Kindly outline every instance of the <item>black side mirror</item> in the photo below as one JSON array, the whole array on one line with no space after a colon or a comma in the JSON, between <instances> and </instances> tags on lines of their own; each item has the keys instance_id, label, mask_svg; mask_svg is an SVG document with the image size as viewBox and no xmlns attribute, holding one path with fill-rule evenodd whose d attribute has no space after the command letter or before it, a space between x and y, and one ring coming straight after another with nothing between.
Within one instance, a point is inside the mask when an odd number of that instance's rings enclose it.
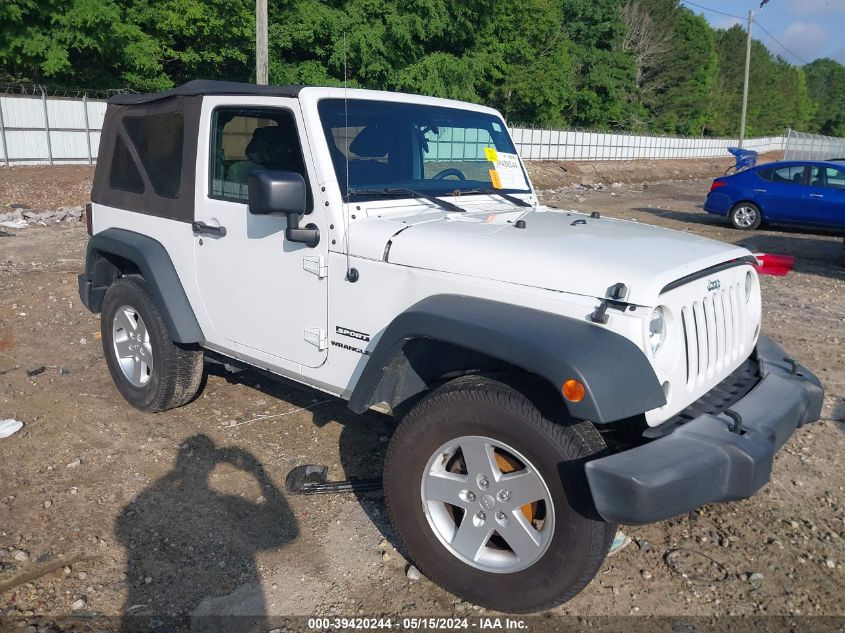
<instances>
[{"instance_id":1,"label":"black side mirror","mask_svg":"<svg viewBox=\"0 0 845 633\"><path fill-rule=\"evenodd\" d=\"M248 208L250 213L258 215L287 215L286 239L292 242L303 243L311 247L316 246L319 242L319 229L315 224L309 224L303 228L299 227L300 218L306 211L306 185L302 176L294 172L267 170L251 171L248 178Z\"/></svg>"}]
</instances>

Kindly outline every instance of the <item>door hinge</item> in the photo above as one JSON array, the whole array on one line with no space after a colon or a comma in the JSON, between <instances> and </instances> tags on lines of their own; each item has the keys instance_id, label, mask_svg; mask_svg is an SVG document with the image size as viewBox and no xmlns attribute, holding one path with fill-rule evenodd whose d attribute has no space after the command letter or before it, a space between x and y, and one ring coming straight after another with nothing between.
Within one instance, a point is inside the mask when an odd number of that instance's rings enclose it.
<instances>
[{"instance_id":1,"label":"door hinge","mask_svg":"<svg viewBox=\"0 0 845 633\"><path fill-rule=\"evenodd\" d=\"M314 274L321 279L327 276L327 265L322 255L317 256L308 256L303 258L303 269L308 272Z\"/></svg>"},{"instance_id":2,"label":"door hinge","mask_svg":"<svg viewBox=\"0 0 845 633\"><path fill-rule=\"evenodd\" d=\"M304 335L305 341L315 346L321 351L327 349L327 335L325 330L321 328L305 328Z\"/></svg>"}]
</instances>

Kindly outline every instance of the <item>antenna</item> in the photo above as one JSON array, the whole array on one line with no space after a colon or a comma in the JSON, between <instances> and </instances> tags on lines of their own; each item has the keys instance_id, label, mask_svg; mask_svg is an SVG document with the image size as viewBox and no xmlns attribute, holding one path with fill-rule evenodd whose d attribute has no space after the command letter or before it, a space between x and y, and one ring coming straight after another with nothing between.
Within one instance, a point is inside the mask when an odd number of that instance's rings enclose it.
<instances>
[{"instance_id":1,"label":"antenna","mask_svg":"<svg viewBox=\"0 0 845 633\"><path fill-rule=\"evenodd\" d=\"M350 223L349 216L349 206L351 198L349 191L349 126L347 93L348 85L347 60L347 50L346 33L344 30L343 37L343 72L344 88L343 92L344 98L344 141L345 149L344 153L345 167L345 201L343 205L344 233L344 246L346 261L346 280L354 284L358 279L358 271L350 266L350 253L349 230Z\"/></svg>"}]
</instances>

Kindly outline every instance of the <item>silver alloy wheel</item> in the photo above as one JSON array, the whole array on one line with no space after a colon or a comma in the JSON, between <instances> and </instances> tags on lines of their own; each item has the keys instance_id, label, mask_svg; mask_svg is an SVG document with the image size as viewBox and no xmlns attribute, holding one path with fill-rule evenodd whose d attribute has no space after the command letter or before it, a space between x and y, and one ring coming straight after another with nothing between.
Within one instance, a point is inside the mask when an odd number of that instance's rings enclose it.
<instances>
[{"instance_id":1,"label":"silver alloy wheel","mask_svg":"<svg viewBox=\"0 0 845 633\"><path fill-rule=\"evenodd\" d=\"M468 565L488 572L511 573L527 568L539 560L548 548L554 532L555 514L548 487L539 472L525 456L501 441L479 436L462 436L448 442L437 449L427 462L421 481L422 506L430 526L439 540L449 552ZM496 452L517 460L523 467L512 472L502 472ZM542 520L531 523L523 510L524 505L542 502ZM459 452L463 457L466 473L453 472Z\"/></svg>"},{"instance_id":2,"label":"silver alloy wheel","mask_svg":"<svg viewBox=\"0 0 845 633\"><path fill-rule=\"evenodd\" d=\"M127 305L123 305L116 311L112 325L112 334L115 357L126 379L135 387L144 387L149 381L152 375L153 367L153 356L149 333L143 320L136 309Z\"/></svg>"},{"instance_id":3,"label":"silver alloy wheel","mask_svg":"<svg viewBox=\"0 0 845 633\"><path fill-rule=\"evenodd\" d=\"M756 222L757 216L757 210L747 205L743 205L735 209L734 214L734 220L737 225L742 228L750 228Z\"/></svg>"}]
</instances>

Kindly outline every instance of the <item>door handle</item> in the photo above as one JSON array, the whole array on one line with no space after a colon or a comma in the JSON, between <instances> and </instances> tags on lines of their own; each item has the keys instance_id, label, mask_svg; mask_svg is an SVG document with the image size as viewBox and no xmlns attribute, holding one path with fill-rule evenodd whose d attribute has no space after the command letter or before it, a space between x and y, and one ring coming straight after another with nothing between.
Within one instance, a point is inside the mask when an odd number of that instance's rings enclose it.
<instances>
[{"instance_id":1,"label":"door handle","mask_svg":"<svg viewBox=\"0 0 845 633\"><path fill-rule=\"evenodd\" d=\"M819 198L819 199L824 197L823 194L809 194L809 197L814 198Z\"/></svg>"},{"instance_id":2,"label":"door handle","mask_svg":"<svg viewBox=\"0 0 845 633\"><path fill-rule=\"evenodd\" d=\"M759 193L764 193L768 191L765 189L760 189L756 188L755 187L754 192Z\"/></svg>"},{"instance_id":3,"label":"door handle","mask_svg":"<svg viewBox=\"0 0 845 633\"><path fill-rule=\"evenodd\" d=\"M209 225L202 221L196 221L192 222L192 232L199 234L214 235L220 237L226 236L227 232L225 228L226 227Z\"/></svg>"}]
</instances>

